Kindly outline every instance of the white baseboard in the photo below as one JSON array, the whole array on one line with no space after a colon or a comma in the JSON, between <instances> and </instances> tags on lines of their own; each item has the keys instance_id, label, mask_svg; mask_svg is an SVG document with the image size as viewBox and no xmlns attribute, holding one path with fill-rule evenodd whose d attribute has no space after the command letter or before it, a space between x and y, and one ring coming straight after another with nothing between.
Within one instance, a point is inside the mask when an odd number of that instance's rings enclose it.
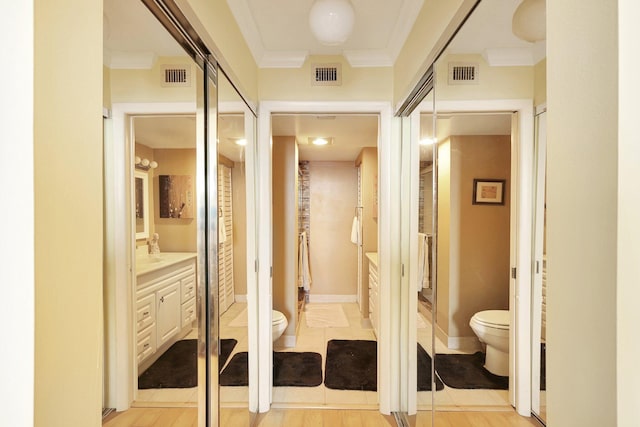
<instances>
[{"instance_id":1,"label":"white baseboard","mask_svg":"<svg viewBox=\"0 0 640 427\"><path fill-rule=\"evenodd\" d=\"M247 298L246 294L235 294L234 297L235 302L240 303L245 303L247 302Z\"/></svg>"},{"instance_id":2,"label":"white baseboard","mask_svg":"<svg viewBox=\"0 0 640 427\"><path fill-rule=\"evenodd\" d=\"M308 302L311 303L355 303L357 299L357 294L349 295L319 295L310 293L308 295L309 299Z\"/></svg>"},{"instance_id":3,"label":"white baseboard","mask_svg":"<svg viewBox=\"0 0 640 427\"><path fill-rule=\"evenodd\" d=\"M440 339L442 343L446 344L448 349L464 351L465 352L471 352L480 351L483 349L481 344L477 337L450 337L443 331L438 324L436 327L436 336Z\"/></svg>"}]
</instances>

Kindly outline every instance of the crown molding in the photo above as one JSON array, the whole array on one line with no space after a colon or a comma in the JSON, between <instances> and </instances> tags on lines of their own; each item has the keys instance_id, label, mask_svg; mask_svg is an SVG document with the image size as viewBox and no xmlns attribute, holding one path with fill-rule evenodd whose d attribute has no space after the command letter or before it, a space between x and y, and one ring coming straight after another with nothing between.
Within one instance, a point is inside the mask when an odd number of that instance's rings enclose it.
<instances>
[{"instance_id":1,"label":"crown molding","mask_svg":"<svg viewBox=\"0 0 640 427\"><path fill-rule=\"evenodd\" d=\"M259 68L298 68L302 66L309 55L309 51L289 51L285 52L273 51L265 49L254 18L247 0L227 0L228 5L249 48ZM344 51L343 55L352 67L388 67L392 66L400 52L408 36L423 5L424 0L407 0L403 3L386 48L380 49L354 50Z\"/></svg>"},{"instance_id":2,"label":"crown molding","mask_svg":"<svg viewBox=\"0 0 640 427\"><path fill-rule=\"evenodd\" d=\"M391 62L394 63L404 45L423 6L424 0L406 0L403 4L389 41L388 46Z\"/></svg>"}]
</instances>

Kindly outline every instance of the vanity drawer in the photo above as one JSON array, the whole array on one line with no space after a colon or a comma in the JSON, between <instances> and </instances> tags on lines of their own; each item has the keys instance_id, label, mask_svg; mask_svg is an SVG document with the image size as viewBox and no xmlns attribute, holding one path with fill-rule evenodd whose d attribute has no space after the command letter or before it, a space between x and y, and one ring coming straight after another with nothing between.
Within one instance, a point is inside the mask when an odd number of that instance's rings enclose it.
<instances>
[{"instance_id":1,"label":"vanity drawer","mask_svg":"<svg viewBox=\"0 0 640 427\"><path fill-rule=\"evenodd\" d=\"M155 294L150 294L137 300L136 308L137 312L137 330L141 331L149 326L155 322L156 317L156 313Z\"/></svg>"},{"instance_id":2,"label":"vanity drawer","mask_svg":"<svg viewBox=\"0 0 640 427\"><path fill-rule=\"evenodd\" d=\"M187 301L196 296L196 286L195 275L191 275L181 280L181 300L183 303Z\"/></svg>"},{"instance_id":3,"label":"vanity drawer","mask_svg":"<svg viewBox=\"0 0 640 427\"><path fill-rule=\"evenodd\" d=\"M181 327L183 328L190 325L196 318L196 299L192 298L191 300L183 304L182 305L182 314Z\"/></svg>"},{"instance_id":4,"label":"vanity drawer","mask_svg":"<svg viewBox=\"0 0 640 427\"><path fill-rule=\"evenodd\" d=\"M137 360L138 364L139 364L156 351L156 340L155 327L153 325L141 331L137 335Z\"/></svg>"}]
</instances>

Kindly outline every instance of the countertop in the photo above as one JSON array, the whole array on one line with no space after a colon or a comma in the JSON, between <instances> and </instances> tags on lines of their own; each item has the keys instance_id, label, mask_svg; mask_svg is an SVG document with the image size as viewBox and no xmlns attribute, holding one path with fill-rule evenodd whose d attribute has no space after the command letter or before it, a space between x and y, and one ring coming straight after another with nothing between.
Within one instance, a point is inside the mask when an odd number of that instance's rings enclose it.
<instances>
[{"instance_id":1,"label":"countertop","mask_svg":"<svg viewBox=\"0 0 640 427\"><path fill-rule=\"evenodd\" d=\"M198 253L192 252L167 252L154 255L150 254L136 257L136 276L138 276L155 271L162 268L196 257Z\"/></svg>"}]
</instances>

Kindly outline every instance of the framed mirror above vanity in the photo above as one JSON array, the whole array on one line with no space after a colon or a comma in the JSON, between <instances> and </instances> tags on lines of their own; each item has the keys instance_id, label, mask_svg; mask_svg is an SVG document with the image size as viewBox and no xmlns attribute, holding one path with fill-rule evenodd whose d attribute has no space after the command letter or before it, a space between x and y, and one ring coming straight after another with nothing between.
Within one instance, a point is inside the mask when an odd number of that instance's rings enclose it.
<instances>
[{"instance_id":1,"label":"framed mirror above vanity","mask_svg":"<svg viewBox=\"0 0 640 427\"><path fill-rule=\"evenodd\" d=\"M134 173L134 184L135 192L134 197L135 219L135 230L136 240L143 239L147 239L149 236L149 213L148 174L145 172L136 170Z\"/></svg>"}]
</instances>

